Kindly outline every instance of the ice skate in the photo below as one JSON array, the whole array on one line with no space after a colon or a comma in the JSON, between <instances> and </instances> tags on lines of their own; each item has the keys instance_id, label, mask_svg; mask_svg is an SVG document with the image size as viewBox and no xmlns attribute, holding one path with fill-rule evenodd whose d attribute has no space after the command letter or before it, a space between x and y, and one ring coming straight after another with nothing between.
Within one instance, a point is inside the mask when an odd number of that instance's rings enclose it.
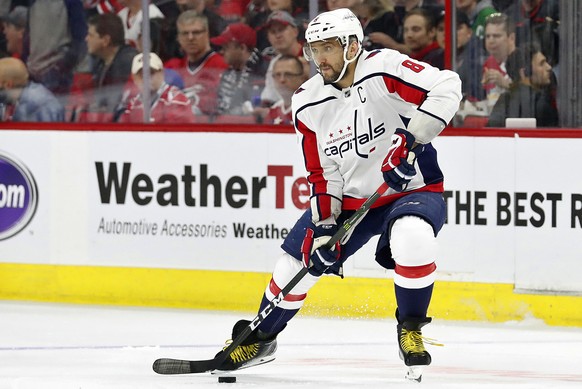
<instances>
[{"instance_id":1,"label":"ice skate","mask_svg":"<svg viewBox=\"0 0 582 389\"><path fill-rule=\"evenodd\" d=\"M240 346L236 347L220 366L212 373L219 373L223 371L231 371L262 364L270 362L275 359L275 354L277 347L276 335L263 334L260 330L255 330L244 340ZM234 326L231 339L235 339L251 322L247 320L240 320ZM217 358L227 348L231 341L229 340L223 350L218 353L215 358Z\"/></svg>"},{"instance_id":2,"label":"ice skate","mask_svg":"<svg viewBox=\"0 0 582 389\"><path fill-rule=\"evenodd\" d=\"M405 318L399 321L397 328L397 334L399 346L399 356L409 368L406 377L409 380L420 382L422 378L423 367L430 365L432 360L430 354L426 350L424 346L424 342L434 345L443 346L430 339L426 338L422 336L421 328L425 325L431 322L431 318L417 319L419 318Z\"/></svg>"}]
</instances>

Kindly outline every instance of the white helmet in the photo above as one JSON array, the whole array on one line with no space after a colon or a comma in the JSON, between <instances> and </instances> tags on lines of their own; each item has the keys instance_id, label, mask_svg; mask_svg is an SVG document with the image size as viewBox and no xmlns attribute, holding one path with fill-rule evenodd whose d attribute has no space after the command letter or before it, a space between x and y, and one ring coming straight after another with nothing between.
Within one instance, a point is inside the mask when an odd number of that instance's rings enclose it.
<instances>
[{"instance_id":1,"label":"white helmet","mask_svg":"<svg viewBox=\"0 0 582 389\"><path fill-rule=\"evenodd\" d=\"M324 40L337 37L342 45L346 45L349 41L349 36L355 35L360 45L364 38L363 29L356 15L350 10L345 8L322 13L316 17L309 23L305 33L307 43Z\"/></svg>"},{"instance_id":2,"label":"white helmet","mask_svg":"<svg viewBox=\"0 0 582 389\"><path fill-rule=\"evenodd\" d=\"M334 82L339 81L343 76L349 63L353 62L358 56L362 49L362 42L364 38L363 30L360 22L355 14L350 10L345 8L322 13L313 19L309 24L305 32L306 44L304 48L304 56L309 61L313 60L310 44L314 42L336 38L344 49L344 66L340 75ZM350 36L355 36L358 42L358 51L352 59L348 61L347 56ZM319 69L317 62L316 67Z\"/></svg>"}]
</instances>

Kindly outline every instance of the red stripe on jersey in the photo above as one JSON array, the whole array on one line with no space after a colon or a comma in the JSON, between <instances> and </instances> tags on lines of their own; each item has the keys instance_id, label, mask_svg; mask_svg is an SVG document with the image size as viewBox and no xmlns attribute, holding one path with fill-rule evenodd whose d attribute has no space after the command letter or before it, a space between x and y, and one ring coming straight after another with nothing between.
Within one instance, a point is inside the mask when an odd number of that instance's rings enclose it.
<instances>
[{"instance_id":1,"label":"red stripe on jersey","mask_svg":"<svg viewBox=\"0 0 582 389\"><path fill-rule=\"evenodd\" d=\"M429 275L433 273L436 269L436 265L433 261L433 263L427 265L421 266L409 267L403 266L396 264L395 269L395 273L403 277L411 279L414 278L421 278Z\"/></svg>"},{"instance_id":2,"label":"red stripe on jersey","mask_svg":"<svg viewBox=\"0 0 582 389\"><path fill-rule=\"evenodd\" d=\"M290 302L300 301L304 300L306 298L306 294L296 295L292 294L288 294L284 299L284 301L292 301ZM281 288L278 287L273 279L271 279L269 286L269 290L276 296L281 292Z\"/></svg>"},{"instance_id":3,"label":"red stripe on jersey","mask_svg":"<svg viewBox=\"0 0 582 389\"><path fill-rule=\"evenodd\" d=\"M311 131L304 123L297 119L297 129L303 136L302 145L306 170L309 172L307 179L313 186L312 194L314 195L327 193L327 181L323 175L324 170L319 157L317 140L315 132ZM320 220L328 218L331 214L331 196L318 196L317 203L318 201L320 216Z\"/></svg>"},{"instance_id":4,"label":"red stripe on jersey","mask_svg":"<svg viewBox=\"0 0 582 389\"><path fill-rule=\"evenodd\" d=\"M398 93L399 96L406 101L420 106L427 96L427 92L405 83L400 80L396 78L392 78L387 76L383 76L384 82L387 88L390 93Z\"/></svg>"}]
</instances>

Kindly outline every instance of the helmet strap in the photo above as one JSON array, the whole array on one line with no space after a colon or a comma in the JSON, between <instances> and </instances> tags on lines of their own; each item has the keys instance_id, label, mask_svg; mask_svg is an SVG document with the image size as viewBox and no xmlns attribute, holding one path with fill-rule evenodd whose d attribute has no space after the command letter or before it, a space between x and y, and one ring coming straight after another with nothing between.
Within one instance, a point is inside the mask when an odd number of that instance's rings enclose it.
<instances>
[{"instance_id":1,"label":"helmet strap","mask_svg":"<svg viewBox=\"0 0 582 389\"><path fill-rule=\"evenodd\" d=\"M348 60L347 55L348 57L348 52L350 44L350 41L348 36L347 38L347 42L345 46L344 47L343 54L344 64L342 70L339 75L337 79L331 83L335 83L342 79L350 63L354 62L358 57L361 52L362 49L360 44L358 42L358 50L353 57L353 58Z\"/></svg>"}]
</instances>

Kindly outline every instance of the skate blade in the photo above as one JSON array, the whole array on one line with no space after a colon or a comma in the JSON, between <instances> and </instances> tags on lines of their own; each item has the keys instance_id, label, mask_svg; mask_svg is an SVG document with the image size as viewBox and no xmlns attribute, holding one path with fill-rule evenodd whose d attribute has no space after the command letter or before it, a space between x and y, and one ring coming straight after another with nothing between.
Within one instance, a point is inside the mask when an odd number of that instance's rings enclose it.
<instances>
[{"instance_id":1,"label":"skate blade","mask_svg":"<svg viewBox=\"0 0 582 389\"><path fill-rule=\"evenodd\" d=\"M405 377L408 381L420 383L422 379L423 370L423 366L410 366L405 376Z\"/></svg>"},{"instance_id":2,"label":"skate blade","mask_svg":"<svg viewBox=\"0 0 582 389\"><path fill-rule=\"evenodd\" d=\"M268 356L257 360L252 363L246 364L235 370L222 370L216 369L211 371L212 376L213 375L223 375L231 373L235 371L252 367L272 362L275 358L274 354L273 356Z\"/></svg>"}]
</instances>

